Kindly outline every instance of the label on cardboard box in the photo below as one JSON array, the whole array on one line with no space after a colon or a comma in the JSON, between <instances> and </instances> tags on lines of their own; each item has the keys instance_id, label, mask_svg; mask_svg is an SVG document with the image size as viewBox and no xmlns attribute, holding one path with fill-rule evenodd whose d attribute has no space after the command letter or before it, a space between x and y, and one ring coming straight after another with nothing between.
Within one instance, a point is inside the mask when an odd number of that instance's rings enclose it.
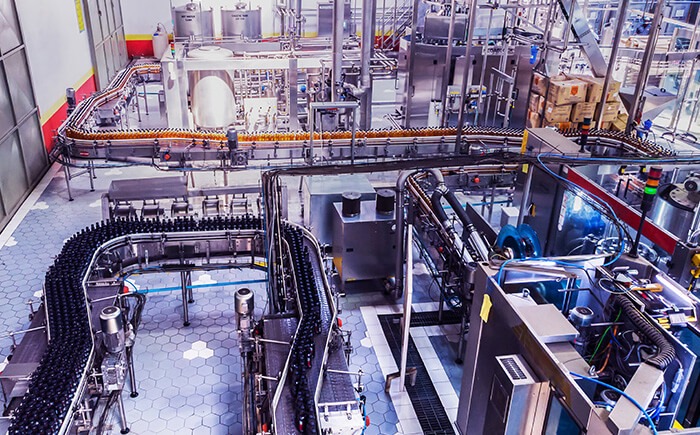
<instances>
[{"instance_id":1,"label":"label on cardboard box","mask_svg":"<svg viewBox=\"0 0 700 435\"><path fill-rule=\"evenodd\" d=\"M599 103L604 105L602 109L603 113L602 120L604 122L608 122L613 121L617 118L619 110L620 102L618 101L611 101L613 102Z\"/></svg>"},{"instance_id":2,"label":"label on cardboard box","mask_svg":"<svg viewBox=\"0 0 700 435\"><path fill-rule=\"evenodd\" d=\"M552 123L565 122L569 121L569 117L571 113L572 107L571 105L560 105L562 106L555 105L551 102L547 101L545 105L544 114L543 118L548 122Z\"/></svg>"},{"instance_id":3,"label":"label on cardboard box","mask_svg":"<svg viewBox=\"0 0 700 435\"><path fill-rule=\"evenodd\" d=\"M548 93L547 100L557 105L573 104L585 101L587 94L587 83L581 80L573 79L567 79L565 80L551 80Z\"/></svg>"},{"instance_id":4,"label":"label on cardboard box","mask_svg":"<svg viewBox=\"0 0 700 435\"><path fill-rule=\"evenodd\" d=\"M571 113L571 122L578 123L583 122L584 118L593 118L595 110L596 104L588 102L582 102L574 105Z\"/></svg>"},{"instance_id":5,"label":"label on cardboard box","mask_svg":"<svg viewBox=\"0 0 700 435\"><path fill-rule=\"evenodd\" d=\"M540 73L534 72L533 75L532 86L531 88L534 93L541 95L545 95L547 91L548 82L548 78Z\"/></svg>"}]
</instances>

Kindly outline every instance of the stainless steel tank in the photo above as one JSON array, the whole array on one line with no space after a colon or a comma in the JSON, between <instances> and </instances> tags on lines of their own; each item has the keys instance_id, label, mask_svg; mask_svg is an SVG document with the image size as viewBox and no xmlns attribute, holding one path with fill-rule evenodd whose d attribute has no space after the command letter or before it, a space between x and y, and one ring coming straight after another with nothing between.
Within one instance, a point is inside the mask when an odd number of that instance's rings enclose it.
<instances>
[{"instance_id":1,"label":"stainless steel tank","mask_svg":"<svg viewBox=\"0 0 700 435\"><path fill-rule=\"evenodd\" d=\"M261 25L261 9L248 10L244 7L233 9L221 9L222 29L223 36L250 40L262 38Z\"/></svg>"},{"instance_id":2,"label":"stainless steel tank","mask_svg":"<svg viewBox=\"0 0 700 435\"><path fill-rule=\"evenodd\" d=\"M652 209L651 218L653 222L676 236L684 242L692 228L696 208L700 199L700 194L693 192L688 192L683 184L670 184L661 189Z\"/></svg>"},{"instance_id":3,"label":"stainless steel tank","mask_svg":"<svg viewBox=\"0 0 700 435\"><path fill-rule=\"evenodd\" d=\"M223 70L199 70L191 72L190 81L190 87L194 122L197 127L205 129L223 129L234 123L236 119L236 106L231 79L228 73ZM216 46L204 46L188 52L188 58L206 61L224 60L233 58L233 51Z\"/></svg>"},{"instance_id":4,"label":"stainless steel tank","mask_svg":"<svg viewBox=\"0 0 700 435\"><path fill-rule=\"evenodd\" d=\"M175 38L189 38L190 36L199 37L213 37L213 29L212 14L211 10L207 11L201 10L200 6L196 3L189 3L183 6L173 8L172 12L172 16L174 27L174 34Z\"/></svg>"}]
</instances>

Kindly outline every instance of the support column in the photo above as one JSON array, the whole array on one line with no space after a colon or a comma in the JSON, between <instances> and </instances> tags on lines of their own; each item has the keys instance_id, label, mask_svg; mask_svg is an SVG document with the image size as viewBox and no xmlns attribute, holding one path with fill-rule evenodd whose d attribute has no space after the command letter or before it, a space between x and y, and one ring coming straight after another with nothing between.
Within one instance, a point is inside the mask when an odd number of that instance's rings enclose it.
<instances>
[{"instance_id":1,"label":"support column","mask_svg":"<svg viewBox=\"0 0 700 435\"><path fill-rule=\"evenodd\" d=\"M603 103L605 103L607 98L613 73L617 55L619 49L621 36L626 23L626 15L629 4L629 0L622 0L618 9L615 33L613 39L612 47L607 70L603 86ZM604 104L600 104L595 118L596 122L595 128L600 129L602 122Z\"/></svg>"},{"instance_id":2,"label":"support column","mask_svg":"<svg viewBox=\"0 0 700 435\"><path fill-rule=\"evenodd\" d=\"M334 0L333 5L334 22L333 23L332 50L332 66L331 101L338 101L338 89L340 84L342 72L342 57L343 35L344 9L344 0Z\"/></svg>"},{"instance_id":3,"label":"support column","mask_svg":"<svg viewBox=\"0 0 700 435\"><path fill-rule=\"evenodd\" d=\"M632 131L637 115L642 109L642 96L648 81L648 77L655 50L657 39L663 19L663 10L665 6L665 0L659 0L656 6L651 30L647 40L647 45L643 57L638 79L636 85L633 100L633 104L630 111L626 129L628 134Z\"/></svg>"},{"instance_id":4,"label":"support column","mask_svg":"<svg viewBox=\"0 0 700 435\"><path fill-rule=\"evenodd\" d=\"M363 91L361 98L360 113L360 129L365 130L371 129L372 111L372 80L370 70L370 62L374 53L374 44L376 20L376 0L363 0L362 5L362 24L361 47L361 87Z\"/></svg>"},{"instance_id":5,"label":"support column","mask_svg":"<svg viewBox=\"0 0 700 435\"><path fill-rule=\"evenodd\" d=\"M462 79L460 94L460 109L458 115L458 124L455 148L457 153L468 153L468 148L462 149L461 139L465 121L465 114L464 112L467 89L471 84L473 73L473 68L471 60L471 52L474 36L474 30L476 23L476 16L478 4L478 0L471 0L469 11L469 17L466 42L465 45L466 49L465 53L466 63Z\"/></svg>"}]
</instances>

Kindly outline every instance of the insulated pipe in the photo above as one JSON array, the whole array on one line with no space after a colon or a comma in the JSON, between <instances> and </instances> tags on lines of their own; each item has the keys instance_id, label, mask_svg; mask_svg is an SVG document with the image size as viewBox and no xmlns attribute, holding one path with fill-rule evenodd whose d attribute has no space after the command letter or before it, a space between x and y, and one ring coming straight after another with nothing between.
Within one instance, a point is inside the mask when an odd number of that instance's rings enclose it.
<instances>
[{"instance_id":1,"label":"insulated pipe","mask_svg":"<svg viewBox=\"0 0 700 435\"><path fill-rule=\"evenodd\" d=\"M469 263L473 262L473 259L469 253L465 250L463 241L455 229L453 224L449 219L442 205L441 201L444 195L448 190L444 183L440 183L437 187L430 199L433 211L440 222L452 239L456 250L462 255L464 262Z\"/></svg>"},{"instance_id":2,"label":"insulated pipe","mask_svg":"<svg viewBox=\"0 0 700 435\"><path fill-rule=\"evenodd\" d=\"M407 171L402 171L399 175L396 186L396 260L395 283L396 281L395 295L397 298L403 295L404 271L403 269L405 248L404 243L404 209L405 205L404 203L405 185L408 178L421 170L411 170ZM441 172L437 169L429 169L426 171L433 175L439 184L444 184L444 178Z\"/></svg>"},{"instance_id":3,"label":"insulated pipe","mask_svg":"<svg viewBox=\"0 0 700 435\"><path fill-rule=\"evenodd\" d=\"M375 28L376 22L376 0L363 0L362 5L362 13L361 58L361 85L363 92L361 97L360 114L360 129L367 130L371 129L372 111L371 102L372 104L372 86L370 70L370 62L373 56Z\"/></svg>"},{"instance_id":4,"label":"insulated pipe","mask_svg":"<svg viewBox=\"0 0 700 435\"><path fill-rule=\"evenodd\" d=\"M446 199L456 213L463 226L465 233L472 245L472 246L480 256L482 261L487 261L489 257L489 250L474 226L465 210L462 206L460 202L452 191L447 190L444 195Z\"/></svg>"},{"instance_id":5,"label":"insulated pipe","mask_svg":"<svg viewBox=\"0 0 700 435\"><path fill-rule=\"evenodd\" d=\"M630 0L622 0L618 9L616 27L607 70L603 86L603 104L600 105L599 112L596 117L596 123L595 128L599 129L601 128L605 104L607 97L611 82L617 55L619 49L621 36L626 23L626 15Z\"/></svg>"},{"instance_id":6,"label":"insulated pipe","mask_svg":"<svg viewBox=\"0 0 700 435\"><path fill-rule=\"evenodd\" d=\"M344 0L334 0L333 5L334 20L333 24L332 47L332 66L331 101L338 101L338 88L341 82L342 70L342 58L344 12Z\"/></svg>"}]
</instances>

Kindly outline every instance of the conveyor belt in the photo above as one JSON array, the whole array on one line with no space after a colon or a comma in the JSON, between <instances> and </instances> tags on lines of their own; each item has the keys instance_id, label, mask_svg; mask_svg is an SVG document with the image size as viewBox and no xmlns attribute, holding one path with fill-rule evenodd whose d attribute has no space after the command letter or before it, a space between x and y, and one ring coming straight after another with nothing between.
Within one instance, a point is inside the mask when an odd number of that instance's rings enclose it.
<instances>
[{"instance_id":1,"label":"conveyor belt","mask_svg":"<svg viewBox=\"0 0 700 435\"><path fill-rule=\"evenodd\" d=\"M251 229L251 237L261 229L261 221L257 218L247 216L232 218L206 218L199 221L190 218L158 221L136 220L125 220L102 222L85 229L68 240L45 276L45 302L48 314L48 325L51 332L51 339L37 369L32 375L27 393L13 414L9 433L30 435L63 433L67 431L72 420L71 409L80 398L95 351L90 316L90 308L86 302L85 282L95 262L95 258L105 245L115 240L131 249L138 243L138 236L163 246L163 254L167 254L166 241L173 239L177 246L177 233L201 232L202 237L214 234L221 238L225 249L236 250L238 245L229 231L245 232ZM157 261L159 249L152 249L152 260ZM128 258L122 257L125 264Z\"/></svg>"},{"instance_id":2,"label":"conveyor belt","mask_svg":"<svg viewBox=\"0 0 700 435\"><path fill-rule=\"evenodd\" d=\"M88 120L99 106L118 98L129 98L136 77L160 73L160 64L141 64L121 71L104 91L97 93L81 102L59 129L57 137L58 148L75 158L116 158L135 157L160 159L165 152L187 151L195 159L217 160L234 157L235 153L244 153L248 158L263 159L278 159L301 158L309 152L311 135L307 132L260 132L239 134L237 149L229 150L225 133L220 131L170 129L95 130L88 126ZM426 128L402 130L373 130L356 132L356 147L351 151L364 157L387 158L416 154L426 155L420 148L430 145L428 152L434 154L454 152L457 130L453 128ZM591 130L589 142L601 141L605 145L625 148L648 157L671 156L672 152L651 142L641 140L623 133L603 130ZM464 129L462 136L467 142L516 146L522 139L524 130L473 126L469 126ZM327 155L323 158L334 159L348 158L352 132L335 131L322 134L314 133L313 139L317 147L327 148ZM575 138L581 134L577 129L562 132L565 136ZM373 151L364 156L361 150L364 146L365 155L370 147ZM293 155L284 150L300 150ZM405 146L400 149L388 149L398 145ZM245 158L238 163L245 164Z\"/></svg>"}]
</instances>

